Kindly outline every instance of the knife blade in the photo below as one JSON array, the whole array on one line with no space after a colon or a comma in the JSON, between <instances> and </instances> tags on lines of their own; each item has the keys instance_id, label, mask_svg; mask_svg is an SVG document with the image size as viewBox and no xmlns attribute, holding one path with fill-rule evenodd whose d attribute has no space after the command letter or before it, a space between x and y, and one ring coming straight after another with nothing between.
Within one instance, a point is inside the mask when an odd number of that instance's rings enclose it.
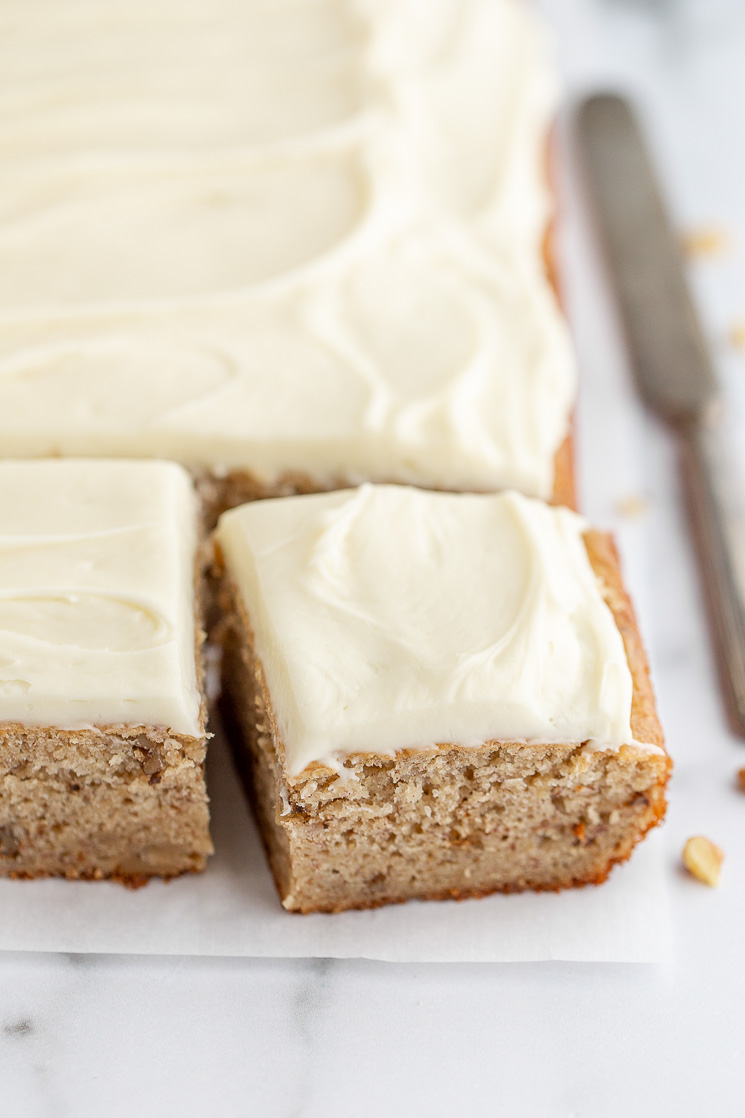
<instances>
[{"instance_id":1,"label":"knife blade","mask_svg":"<svg viewBox=\"0 0 745 1118\"><path fill-rule=\"evenodd\" d=\"M608 263L616 291L632 364L640 391L649 406L673 426L678 438L689 509L705 586L728 712L734 730L745 737L745 488L738 479L736 460L728 443L725 417L715 372L698 315L686 281L683 257L638 124L628 101L614 94L596 94L585 101L578 110L577 125L582 154Z\"/></svg>"}]
</instances>

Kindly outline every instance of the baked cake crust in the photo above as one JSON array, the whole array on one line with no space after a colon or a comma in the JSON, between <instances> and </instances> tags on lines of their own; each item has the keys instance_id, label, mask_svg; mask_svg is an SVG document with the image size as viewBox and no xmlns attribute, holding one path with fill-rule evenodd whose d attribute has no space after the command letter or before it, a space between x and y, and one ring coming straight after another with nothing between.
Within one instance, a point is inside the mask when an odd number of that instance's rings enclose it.
<instances>
[{"instance_id":1,"label":"baked cake crust","mask_svg":"<svg viewBox=\"0 0 745 1118\"><path fill-rule=\"evenodd\" d=\"M295 778L288 777L283 762L284 750L261 665L252 655L252 635L246 612L227 572L222 570L221 603L224 614L223 712L239 768L251 798L282 904L290 911L308 912L366 908L411 899L463 898L529 889L553 890L605 881L614 864L626 860L638 841L665 816L665 788L671 768L656 713L647 663L630 601L624 589L612 538L591 530L585 538L589 558L622 636L633 681L632 731L635 739L658 750L626 744L618 749L589 751L580 743L548 745L492 741L476 748L454 745L428 750L401 750L395 755L353 754L345 758L338 772L318 762L308 766Z\"/></svg>"}]
</instances>

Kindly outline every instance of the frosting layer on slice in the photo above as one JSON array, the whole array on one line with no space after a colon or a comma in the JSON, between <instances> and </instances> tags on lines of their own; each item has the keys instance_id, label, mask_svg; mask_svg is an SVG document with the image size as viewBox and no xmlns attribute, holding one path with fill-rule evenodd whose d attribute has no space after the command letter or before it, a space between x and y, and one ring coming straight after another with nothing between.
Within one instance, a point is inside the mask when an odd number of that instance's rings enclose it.
<instances>
[{"instance_id":1,"label":"frosting layer on slice","mask_svg":"<svg viewBox=\"0 0 745 1118\"><path fill-rule=\"evenodd\" d=\"M612 748L631 742L632 679L620 633L598 587L583 541L584 520L576 514L510 492L494 496L436 494L403 487L365 485L357 490L253 503L224 513L217 528L217 542L247 610L285 748L288 773L297 774L313 761L328 763L352 751L383 753L450 743L473 746L492 740L589 743Z\"/></svg>"},{"instance_id":2,"label":"frosting layer on slice","mask_svg":"<svg viewBox=\"0 0 745 1118\"><path fill-rule=\"evenodd\" d=\"M195 494L188 474L174 463L154 462L56 460L0 463L0 722L73 728L115 724L162 726L174 732L197 736L203 732L195 653L194 586L197 539Z\"/></svg>"}]
</instances>

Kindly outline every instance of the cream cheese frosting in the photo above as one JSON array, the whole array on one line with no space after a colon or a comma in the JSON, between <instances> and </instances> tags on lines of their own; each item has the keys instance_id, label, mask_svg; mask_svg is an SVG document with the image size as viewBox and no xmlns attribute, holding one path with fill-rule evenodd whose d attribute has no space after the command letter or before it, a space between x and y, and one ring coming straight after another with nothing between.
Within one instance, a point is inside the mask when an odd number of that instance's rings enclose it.
<instances>
[{"instance_id":1,"label":"cream cheese frosting","mask_svg":"<svg viewBox=\"0 0 745 1118\"><path fill-rule=\"evenodd\" d=\"M578 514L509 492L498 495L458 495L431 493L405 487L363 485L360 489L253 503L224 513L218 525L216 540L246 609L284 747L287 773L295 776L314 761L332 765L351 752L392 753L403 748L421 748L450 743L473 747L490 740L585 744L612 749L633 741L630 723L633 684L622 639L591 566L583 540L586 523Z\"/></svg>"},{"instance_id":2,"label":"cream cheese frosting","mask_svg":"<svg viewBox=\"0 0 745 1118\"><path fill-rule=\"evenodd\" d=\"M552 492L555 454L568 432L576 378L570 338L545 274L540 248L551 207L544 161L557 94L544 33L520 0L190 0L153 5L142 0L38 0L32 5L16 0L0 10L0 147L6 166L0 190L0 454L171 456L191 467L250 470L269 484L287 472L307 473L321 485L369 478L457 488L514 487L547 498Z\"/></svg>"},{"instance_id":3,"label":"cream cheese frosting","mask_svg":"<svg viewBox=\"0 0 745 1118\"><path fill-rule=\"evenodd\" d=\"M176 463L87 460L25 461L0 461L0 722L70 729L117 724L160 727L190 736L202 736L201 698L197 682L195 656L194 588L197 539L195 494L188 474Z\"/></svg>"}]
</instances>

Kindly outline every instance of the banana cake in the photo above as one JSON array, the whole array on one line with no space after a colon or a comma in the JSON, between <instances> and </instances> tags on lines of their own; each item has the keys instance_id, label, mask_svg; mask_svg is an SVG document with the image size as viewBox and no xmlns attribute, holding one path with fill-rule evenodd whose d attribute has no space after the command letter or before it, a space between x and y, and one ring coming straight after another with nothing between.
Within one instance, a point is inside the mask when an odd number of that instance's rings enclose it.
<instances>
[{"instance_id":1,"label":"banana cake","mask_svg":"<svg viewBox=\"0 0 745 1118\"><path fill-rule=\"evenodd\" d=\"M225 713L239 766L244 773L282 903L291 912L337 911L417 898L463 898L498 891L553 890L600 881L663 816L670 761L663 744L644 653L611 538L590 529L576 513L510 492L499 495L439 494L405 487L365 485L356 490L251 503L223 514L215 536L223 615L223 685Z\"/></svg>"},{"instance_id":2,"label":"banana cake","mask_svg":"<svg viewBox=\"0 0 745 1118\"><path fill-rule=\"evenodd\" d=\"M203 767L206 739L200 663L200 543L196 496L189 475L175 463L68 459L0 462L0 874L21 877L56 875L87 878L113 877L136 885L152 875L170 876L203 869L212 850Z\"/></svg>"},{"instance_id":3,"label":"banana cake","mask_svg":"<svg viewBox=\"0 0 745 1118\"><path fill-rule=\"evenodd\" d=\"M253 498L341 488L369 480L445 490L492 491L507 487L572 505L571 435L577 372L571 342L542 254L554 202L547 166L549 135L558 100L551 50L543 28L523 0L396 1L192 0L109 0L103 5L84 0L6 0L0 11L0 65L9 94L0 98L0 142L4 155L0 206L0 457L70 456L168 458L187 466L197 481L211 521L221 509Z\"/></svg>"}]
</instances>

